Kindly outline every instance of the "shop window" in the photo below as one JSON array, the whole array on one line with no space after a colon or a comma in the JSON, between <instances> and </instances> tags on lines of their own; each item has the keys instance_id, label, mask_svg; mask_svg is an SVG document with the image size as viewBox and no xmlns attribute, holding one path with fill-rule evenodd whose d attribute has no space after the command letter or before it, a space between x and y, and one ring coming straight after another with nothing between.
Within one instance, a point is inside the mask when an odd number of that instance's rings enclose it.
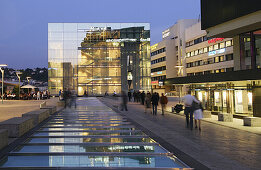
<instances>
[{"instance_id":1,"label":"shop window","mask_svg":"<svg viewBox=\"0 0 261 170\"><path fill-rule=\"evenodd\" d=\"M221 49L225 47L225 43L223 41L221 44L220 42L220 47Z\"/></svg>"},{"instance_id":2,"label":"shop window","mask_svg":"<svg viewBox=\"0 0 261 170\"><path fill-rule=\"evenodd\" d=\"M205 47L204 49L204 53L207 53L208 51L208 47Z\"/></svg>"},{"instance_id":3,"label":"shop window","mask_svg":"<svg viewBox=\"0 0 261 170\"><path fill-rule=\"evenodd\" d=\"M218 69L214 71L216 72L214 73L219 73L221 71Z\"/></svg>"},{"instance_id":4,"label":"shop window","mask_svg":"<svg viewBox=\"0 0 261 170\"><path fill-rule=\"evenodd\" d=\"M223 69L220 69L220 72L225 72L225 71L224 67Z\"/></svg>"},{"instance_id":5,"label":"shop window","mask_svg":"<svg viewBox=\"0 0 261 170\"><path fill-rule=\"evenodd\" d=\"M204 76L206 74L210 74L212 72L210 71L204 71Z\"/></svg>"}]
</instances>

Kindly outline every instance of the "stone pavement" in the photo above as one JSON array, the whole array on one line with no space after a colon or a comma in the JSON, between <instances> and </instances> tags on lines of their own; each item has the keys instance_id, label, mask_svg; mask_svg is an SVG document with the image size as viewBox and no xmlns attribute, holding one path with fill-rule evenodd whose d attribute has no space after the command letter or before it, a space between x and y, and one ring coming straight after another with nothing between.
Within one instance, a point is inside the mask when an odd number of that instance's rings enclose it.
<instances>
[{"instance_id":1,"label":"stone pavement","mask_svg":"<svg viewBox=\"0 0 261 170\"><path fill-rule=\"evenodd\" d=\"M211 169L221 170L228 169L260 169L261 165L261 135L250 133L245 131L219 125L204 121L202 123L202 131L195 130L191 131L185 127L185 117L183 116L167 113L164 116L160 115L154 116L148 113L144 113L144 107L139 104L130 102L128 105L129 112L121 112L121 113L157 136L161 139L163 139L163 143L159 142L164 147L170 150L167 146L170 145L175 149L170 151L191 167L196 167L190 164L195 160ZM119 101L106 98L100 99L109 106L116 109L119 105Z\"/></svg>"},{"instance_id":2,"label":"stone pavement","mask_svg":"<svg viewBox=\"0 0 261 170\"><path fill-rule=\"evenodd\" d=\"M48 106L56 106L56 104L58 100L58 98L49 98L51 99L43 100L4 100L4 104L0 103L0 122L15 117L21 117L22 115L23 114L40 108L40 104L45 101L46 101Z\"/></svg>"}]
</instances>

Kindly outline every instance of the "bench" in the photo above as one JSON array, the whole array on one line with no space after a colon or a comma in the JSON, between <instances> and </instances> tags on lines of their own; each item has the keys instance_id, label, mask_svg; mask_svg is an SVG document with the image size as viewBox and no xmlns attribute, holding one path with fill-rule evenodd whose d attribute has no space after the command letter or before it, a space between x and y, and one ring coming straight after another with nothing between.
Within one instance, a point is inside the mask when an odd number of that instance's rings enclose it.
<instances>
[{"instance_id":1,"label":"bench","mask_svg":"<svg viewBox=\"0 0 261 170\"><path fill-rule=\"evenodd\" d=\"M39 109L34 111L33 111L23 114L22 117L28 117L33 118L33 122L34 126L38 125L39 123L48 118L50 114L49 115L49 110L45 109Z\"/></svg>"},{"instance_id":2,"label":"bench","mask_svg":"<svg viewBox=\"0 0 261 170\"><path fill-rule=\"evenodd\" d=\"M44 101L44 102L40 104L40 108L46 107L46 101Z\"/></svg>"},{"instance_id":3,"label":"bench","mask_svg":"<svg viewBox=\"0 0 261 170\"><path fill-rule=\"evenodd\" d=\"M229 122L233 122L233 114L223 113L218 113L218 121Z\"/></svg>"},{"instance_id":4,"label":"bench","mask_svg":"<svg viewBox=\"0 0 261 170\"><path fill-rule=\"evenodd\" d=\"M203 118L211 118L211 111L205 110L203 112Z\"/></svg>"},{"instance_id":5,"label":"bench","mask_svg":"<svg viewBox=\"0 0 261 170\"><path fill-rule=\"evenodd\" d=\"M54 114L57 110L57 107L55 106L46 106L44 107L40 107L40 109L50 110L49 111L50 114Z\"/></svg>"},{"instance_id":6,"label":"bench","mask_svg":"<svg viewBox=\"0 0 261 170\"><path fill-rule=\"evenodd\" d=\"M8 136L11 137L19 137L26 133L27 132L34 127L33 124L33 119L30 117L15 117L13 118L12 118L2 122L0 122L0 129L8 129Z\"/></svg>"},{"instance_id":7,"label":"bench","mask_svg":"<svg viewBox=\"0 0 261 170\"><path fill-rule=\"evenodd\" d=\"M259 117L245 117L243 118L244 126L258 127L261 127L261 118Z\"/></svg>"},{"instance_id":8,"label":"bench","mask_svg":"<svg viewBox=\"0 0 261 170\"><path fill-rule=\"evenodd\" d=\"M6 146L8 145L8 130L6 129L0 129L0 140L1 138L0 143L0 150Z\"/></svg>"}]
</instances>

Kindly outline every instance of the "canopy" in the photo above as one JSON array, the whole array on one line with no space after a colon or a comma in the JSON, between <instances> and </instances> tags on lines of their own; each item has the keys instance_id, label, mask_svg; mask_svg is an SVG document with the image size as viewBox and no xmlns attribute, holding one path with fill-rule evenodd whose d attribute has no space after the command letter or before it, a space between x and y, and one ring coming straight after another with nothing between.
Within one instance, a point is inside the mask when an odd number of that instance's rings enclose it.
<instances>
[{"instance_id":1,"label":"canopy","mask_svg":"<svg viewBox=\"0 0 261 170\"><path fill-rule=\"evenodd\" d=\"M21 88L25 88L30 89L30 88L33 89L37 87L31 85L27 84L27 85L21 87Z\"/></svg>"}]
</instances>

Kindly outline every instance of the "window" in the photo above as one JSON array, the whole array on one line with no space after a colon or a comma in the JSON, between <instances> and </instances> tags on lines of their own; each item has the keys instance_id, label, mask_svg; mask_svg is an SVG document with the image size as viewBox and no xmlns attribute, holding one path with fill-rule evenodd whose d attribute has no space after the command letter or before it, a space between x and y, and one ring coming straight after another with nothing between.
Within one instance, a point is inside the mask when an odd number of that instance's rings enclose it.
<instances>
[{"instance_id":1,"label":"window","mask_svg":"<svg viewBox=\"0 0 261 170\"><path fill-rule=\"evenodd\" d=\"M220 62L221 62L225 61L224 56L220 56Z\"/></svg>"},{"instance_id":2,"label":"window","mask_svg":"<svg viewBox=\"0 0 261 170\"><path fill-rule=\"evenodd\" d=\"M214 50L220 49L219 48L219 44L215 44L214 46Z\"/></svg>"},{"instance_id":3,"label":"window","mask_svg":"<svg viewBox=\"0 0 261 170\"><path fill-rule=\"evenodd\" d=\"M185 55L188 57L190 57L190 52Z\"/></svg>"},{"instance_id":4,"label":"window","mask_svg":"<svg viewBox=\"0 0 261 170\"><path fill-rule=\"evenodd\" d=\"M209 46L209 52L212 51L213 51L213 46Z\"/></svg>"},{"instance_id":5,"label":"window","mask_svg":"<svg viewBox=\"0 0 261 170\"><path fill-rule=\"evenodd\" d=\"M194 51L192 51L191 54L191 56L194 56Z\"/></svg>"},{"instance_id":6,"label":"window","mask_svg":"<svg viewBox=\"0 0 261 170\"><path fill-rule=\"evenodd\" d=\"M199 54L202 54L203 52L203 48L201 49L199 49Z\"/></svg>"},{"instance_id":7,"label":"window","mask_svg":"<svg viewBox=\"0 0 261 170\"><path fill-rule=\"evenodd\" d=\"M220 48L224 48L225 47L225 43L223 42L221 43L220 44Z\"/></svg>"},{"instance_id":8,"label":"window","mask_svg":"<svg viewBox=\"0 0 261 170\"><path fill-rule=\"evenodd\" d=\"M195 55L198 55L198 50L196 50L194 51Z\"/></svg>"},{"instance_id":9,"label":"window","mask_svg":"<svg viewBox=\"0 0 261 170\"><path fill-rule=\"evenodd\" d=\"M215 59L215 63L218 63L219 61L219 56L218 56L216 57L215 57L214 61Z\"/></svg>"},{"instance_id":10,"label":"window","mask_svg":"<svg viewBox=\"0 0 261 170\"><path fill-rule=\"evenodd\" d=\"M212 72L210 71L204 71L204 74L210 74Z\"/></svg>"},{"instance_id":11,"label":"window","mask_svg":"<svg viewBox=\"0 0 261 170\"><path fill-rule=\"evenodd\" d=\"M235 69L232 67L230 68L226 68L226 72L233 71Z\"/></svg>"},{"instance_id":12,"label":"window","mask_svg":"<svg viewBox=\"0 0 261 170\"><path fill-rule=\"evenodd\" d=\"M187 43L186 41L186 47L189 47L190 46L188 41Z\"/></svg>"},{"instance_id":13,"label":"window","mask_svg":"<svg viewBox=\"0 0 261 170\"><path fill-rule=\"evenodd\" d=\"M226 47L232 46L232 41L230 40L231 41L226 41L225 43Z\"/></svg>"},{"instance_id":14,"label":"window","mask_svg":"<svg viewBox=\"0 0 261 170\"><path fill-rule=\"evenodd\" d=\"M208 60L208 64L213 64L214 62L213 63L213 58L209 58Z\"/></svg>"},{"instance_id":15,"label":"window","mask_svg":"<svg viewBox=\"0 0 261 170\"><path fill-rule=\"evenodd\" d=\"M230 54L226 55L226 61L234 60L233 59L233 54Z\"/></svg>"},{"instance_id":16,"label":"window","mask_svg":"<svg viewBox=\"0 0 261 170\"><path fill-rule=\"evenodd\" d=\"M205 47L204 49L204 53L207 53L208 51L208 47Z\"/></svg>"},{"instance_id":17,"label":"window","mask_svg":"<svg viewBox=\"0 0 261 170\"><path fill-rule=\"evenodd\" d=\"M225 71L224 67L223 69L220 69L220 72L225 72Z\"/></svg>"}]
</instances>

